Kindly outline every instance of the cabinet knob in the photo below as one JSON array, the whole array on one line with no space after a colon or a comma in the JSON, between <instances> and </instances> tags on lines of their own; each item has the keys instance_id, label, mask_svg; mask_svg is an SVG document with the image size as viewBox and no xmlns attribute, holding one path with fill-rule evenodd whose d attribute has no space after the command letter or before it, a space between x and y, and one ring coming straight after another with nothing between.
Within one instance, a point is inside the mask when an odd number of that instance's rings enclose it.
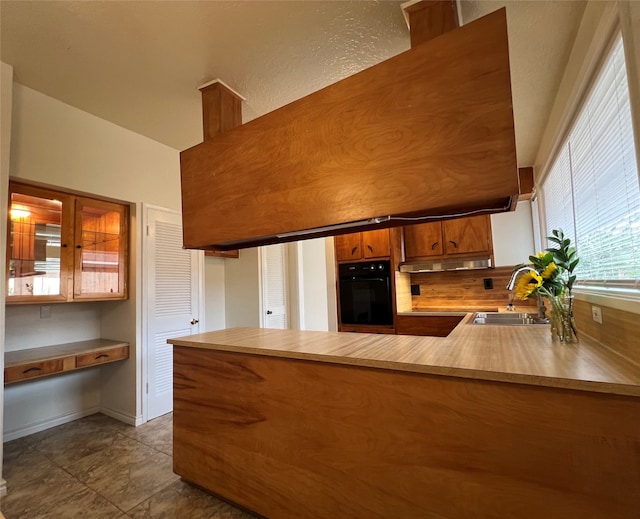
<instances>
[{"instance_id":1,"label":"cabinet knob","mask_svg":"<svg viewBox=\"0 0 640 519\"><path fill-rule=\"evenodd\" d=\"M267 310L266 313L267 315L271 315L274 313L270 310Z\"/></svg>"},{"instance_id":2,"label":"cabinet knob","mask_svg":"<svg viewBox=\"0 0 640 519\"><path fill-rule=\"evenodd\" d=\"M194 318L190 321L191 326L192 325L194 325L199 323L199 320Z\"/></svg>"},{"instance_id":3,"label":"cabinet knob","mask_svg":"<svg viewBox=\"0 0 640 519\"><path fill-rule=\"evenodd\" d=\"M77 250L78 249L81 249L83 247L80 245L76 245Z\"/></svg>"},{"instance_id":4,"label":"cabinet knob","mask_svg":"<svg viewBox=\"0 0 640 519\"><path fill-rule=\"evenodd\" d=\"M68 246L66 245L68 244L64 243L60 245L62 246L61 247L65 248Z\"/></svg>"}]
</instances>

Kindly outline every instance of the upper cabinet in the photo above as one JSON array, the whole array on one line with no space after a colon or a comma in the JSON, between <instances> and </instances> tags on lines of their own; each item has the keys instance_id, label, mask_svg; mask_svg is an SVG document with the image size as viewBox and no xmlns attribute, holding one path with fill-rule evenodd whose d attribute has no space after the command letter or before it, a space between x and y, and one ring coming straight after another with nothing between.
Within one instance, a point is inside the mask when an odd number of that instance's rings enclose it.
<instances>
[{"instance_id":1,"label":"upper cabinet","mask_svg":"<svg viewBox=\"0 0 640 519\"><path fill-rule=\"evenodd\" d=\"M433 222L404 227L405 261L450 256L466 256L482 254L492 254L491 223L489 215L477 216L439 222Z\"/></svg>"},{"instance_id":2,"label":"upper cabinet","mask_svg":"<svg viewBox=\"0 0 640 519\"><path fill-rule=\"evenodd\" d=\"M61 302L77 300L106 300L127 299L128 256L128 231L129 209L127 205L82 197L54 190L27 185L11 181L9 188L9 221L7 237L7 263L8 267L6 300L8 304L20 303Z\"/></svg>"},{"instance_id":3,"label":"upper cabinet","mask_svg":"<svg viewBox=\"0 0 640 519\"><path fill-rule=\"evenodd\" d=\"M369 259L388 258L390 255L390 238L389 229L380 229L378 230L336 236L334 239L336 260L339 262L346 261L356 261L364 259Z\"/></svg>"},{"instance_id":4,"label":"upper cabinet","mask_svg":"<svg viewBox=\"0 0 640 519\"><path fill-rule=\"evenodd\" d=\"M74 277L74 299L125 299L127 294L128 207L121 204L85 198L77 198L75 202L75 238Z\"/></svg>"}]
</instances>

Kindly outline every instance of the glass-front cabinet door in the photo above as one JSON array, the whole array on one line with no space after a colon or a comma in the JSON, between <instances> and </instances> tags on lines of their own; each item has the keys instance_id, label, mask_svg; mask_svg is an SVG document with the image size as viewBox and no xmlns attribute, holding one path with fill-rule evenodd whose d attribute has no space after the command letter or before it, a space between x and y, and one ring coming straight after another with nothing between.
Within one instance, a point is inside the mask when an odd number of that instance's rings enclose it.
<instances>
[{"instance_id":1,"label":"glass-front cabinet door","mask_svg":"<svg viewBox=\"0 0 640 519\"><path fill-rule=\"evenodd\" d=\"M75 206L75 240L74 299L126 299L127 278L128 208L122 204L77 197Z\"/></svg>"},{"instance_id":2,"label":"glass-front cabinet door","mask_svg":"<svg viewBox=\"0 0 640 519\"><path fill-rule=\"evenodd\" d=\"M32 302L35 298L39 301L66 301L72 280L72 216L73 204L69 196L33 186L18 185L11 183L9 193L9 221L7 237L7 261L8 269L6 294L8 303Z\"/></svg>"},{"instance_id":3,"label":"glass-front cabinet door","mask_svg":"<svg viewBox=\"0 0 640 519\"><path fill-rule=\"evenodd\" d=\"M13 304L127 299L129 205L85 197L53 189L26 184L12 179L9 183L9 212L6 253L7 262L6 303Z\"/></svg>"}]
</instances>

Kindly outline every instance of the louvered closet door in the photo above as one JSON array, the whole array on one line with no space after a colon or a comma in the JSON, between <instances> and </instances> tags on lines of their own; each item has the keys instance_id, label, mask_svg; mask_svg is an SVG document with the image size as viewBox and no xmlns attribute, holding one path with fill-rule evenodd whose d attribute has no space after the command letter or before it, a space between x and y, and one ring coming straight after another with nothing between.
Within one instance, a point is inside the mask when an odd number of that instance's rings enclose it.
<instances>
[{"instance_id":1,"label":"louvered closet door","mask_svg":"<svg viewBox=\"0 0 640 519\"><path fill-rule=\"evenodd\" d=\"M261 247L261 276L262 312L261 327L266 328L288 329L287 294L287 247L283 244Z\"/></svg>"},{"instance_id":2,"label":"louvered closet door","mask_svg":"<svg viewBox=\"0 0 640 519\"><path fill-rule=\"evenodd\" d=\"M172 212L149 208L147 214L147 261L147 288L146 292L148 308L147 359L147 419L151 419L169 412L173 410L173 350L171 345L167 344L167 339L199 333L199 305L198 288L200 283L199 261L198 256L202 251L183 250L181 214Z\"/></svg>"}]
</instances>

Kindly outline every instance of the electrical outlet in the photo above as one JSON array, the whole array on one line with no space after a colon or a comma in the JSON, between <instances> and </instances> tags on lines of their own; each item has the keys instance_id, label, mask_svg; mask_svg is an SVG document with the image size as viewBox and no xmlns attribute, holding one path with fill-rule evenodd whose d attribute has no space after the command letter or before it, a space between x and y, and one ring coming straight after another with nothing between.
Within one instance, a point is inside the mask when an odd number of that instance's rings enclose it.
<instances>
[{"instance_id":1,"label":"electrical outlet","mask_svg":"<svg viewBox=\"0 0 640 519\"><path fill-rule=\"evenodd\" d=\"M591 309L592 311L592 315L593 321L597 322L597 323L601 324L603 323L602 316L602 311L600 307L592 305Z\"/></svg>"},{"instance_id":2,"label":"electrical outlet","mask_svg":"<svg viewBox=\"0 0 640 519\"><path fill-rule=\"evenodd\" d=\"M45 306L40 306L40 319L49 319L51 316L51 306L49 305L43 305Z\"/></svg>"},{"instance_id":3,"label":"electrical outlet","mask_svg":"<svg viewBox=\"0 0 640 519\"><path fill-rule=\"evenodd\" d=\"M413 296L417 296L421 295L420 285L418 284L412 284L410 285L411 289L411 295Z\"/></svg>"},{"instance_id":4,"label":"electrical outlet","mask_svg":"<svg viewBox=\"0 0 640 519\"><path fill-rule=\"evenodd\" d=\"M491 278L485 278L483 279L484 289L487 290L493 289L493 279Z\"/></svg>"}]
</instances>

